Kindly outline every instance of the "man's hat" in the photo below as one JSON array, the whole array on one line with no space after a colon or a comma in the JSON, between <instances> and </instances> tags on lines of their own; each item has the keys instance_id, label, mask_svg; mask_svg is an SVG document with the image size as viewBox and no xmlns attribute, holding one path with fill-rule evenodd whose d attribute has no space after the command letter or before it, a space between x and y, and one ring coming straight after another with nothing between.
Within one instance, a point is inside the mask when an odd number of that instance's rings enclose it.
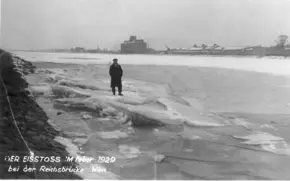
<instances>
[{"instance_id":1,"label":"man's hat","mask_svg":"<svg viewBox=\"0 0 290 181\"><path fill-rule=\"evenodd\" d=\"M113 59L114 62L119 60L115 58L116 59Z\"/></svg>"}]
</instances>

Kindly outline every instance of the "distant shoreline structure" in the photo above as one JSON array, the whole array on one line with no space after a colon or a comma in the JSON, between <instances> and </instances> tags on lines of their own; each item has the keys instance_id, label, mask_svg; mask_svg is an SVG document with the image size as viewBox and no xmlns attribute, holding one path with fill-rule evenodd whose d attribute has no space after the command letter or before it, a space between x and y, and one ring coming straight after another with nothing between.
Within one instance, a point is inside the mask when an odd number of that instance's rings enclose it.
<instances>
[{"instance_id":1,"label":"distant shoreline structure","mask_svg":"<svg viewBox=\"0 0 290 181\"><path fill-rule=\"evenodd\" d=\"M211 48L202 48L182 49L169 49L164 53L166 54L191 55L206 55L227 56L256 56L260 57L269 56L282 56L289 57L290 55L290 48L286 48L268 47L255 46L255 47L235 48L230 48L232 47L226 48L220 48L222 47L215 48L209 47Z\"/></svg>"},{"instance_id":2,"label":"distant shoreline structure","mask_svg":"<svg viewBox=\"0 0 290 181\"><path fill-rule=\"evenodd\" d=\"M11 51L33 52L56 53L87 53L110 54L141 54L154 55L158 54L163 55L177 55L200 56L255 56L259 57L270 56L277 56L290 57L290 44L287 44L288 39L288 35L280 35L276 41L277 42L276 46L271 46L267 47L259 46L235 47L223 47L216 44L212 45L207 45L203 44L199 46L195 44L190 48L177 48L171 49L165 44L166 50L156 50L149 48L149 44L142 39L137 39L137 36L130 36L129 40L125 40L124 42L120 44L120 50L116 50L100 49L99 47L96 49L86 49L82 47L76 47L68 49L59 49L37 50L13 50Z\"/></svg>"},{"instance_id":3,"label":"distant shoreline structure","mask_svg":"<svg viewBox=\"0 0 290 181\"><path fill-rule=\"evenodd\" d=\"M212 45L207 45L203 44L199 46L195 44L190 48L178 48L172 49L165 45L167 50L163 51L156 51L152 49L149 49L149 45L142 39L138 40L136 36L130 36L129 40L121 43L121 54L157 54L184 55L205 55L228 56L256 56L260 57L269 56L282 56L286 57L290 56L290 44L287 45L288 37L287 35L279 35L277 41L276 39L277 44L276 46L268 47L257 46L237 47L222 47L216 44Z\"/></svg>"},{"instance_id":4,"label":"distant shoreline structure","mask_svg":"<svg viewBox=\"0 0 290 181\"><path fill-rule=\"evenodd\" d=\"M100 54L104 54L111 55L109 54L120 55L128 55L135 56L139 55L156 56L179 56L198 57L234 57L238 58L249 57L259 58L266 57L273 57L290 58L290 56L278 55L256 56L258 55L225 55L207 54L193 54L195 55L187 54L173 54L155 53L137 54L123 54L119 52L117 53L84 53L87 54L95 55ZM39 51L33 50L35 51L25 50L10 50L10 52L26 52L45 53L61 53L76 54L81 54L81 53L63 52L59 52ZM79 57L81 58L75 57L73 58L63 58L66 59L75 59L92 60L96 60L98 59L92 58L85 58Z\"/></svg>"}]
</instances>

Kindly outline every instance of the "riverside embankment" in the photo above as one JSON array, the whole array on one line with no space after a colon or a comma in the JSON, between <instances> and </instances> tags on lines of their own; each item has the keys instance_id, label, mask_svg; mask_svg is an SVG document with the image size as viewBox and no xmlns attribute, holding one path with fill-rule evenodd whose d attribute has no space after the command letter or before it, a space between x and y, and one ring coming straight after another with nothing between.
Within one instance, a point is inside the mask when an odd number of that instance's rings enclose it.
<instances>
[{"instance_id":1,"label":"riverside embankment","mask_svg":"<svg viewBox=\"0 0 290 181\"><path fill-rule=\"evenodd\" d=\"M66 147L55 140L55 138L63 134L52 127L49 123L49 118L40 106L36 102L30 90L25 78L26 75L34 73L36 67L31 63L20 58L13 56L9 53L1 50L0 65L1 76L0 89L1 96L0 99L0 115L0 148L1 146L0 173L1 179L80 179L82 178L74 173L66 172L61 173L53 172L43 172L38 170L42 167L55 167L59 168L64 166L73 168L77 166L75 163L68 163L62 160L70 154L66 151ZM39 161L34 163L26 160L31 156L30 151L34 153L35 158L38 156ZM36 168L36 171L28 171L24 168ZM41 156L47 158L41 161Z\"/></svg>"}]
</instances>

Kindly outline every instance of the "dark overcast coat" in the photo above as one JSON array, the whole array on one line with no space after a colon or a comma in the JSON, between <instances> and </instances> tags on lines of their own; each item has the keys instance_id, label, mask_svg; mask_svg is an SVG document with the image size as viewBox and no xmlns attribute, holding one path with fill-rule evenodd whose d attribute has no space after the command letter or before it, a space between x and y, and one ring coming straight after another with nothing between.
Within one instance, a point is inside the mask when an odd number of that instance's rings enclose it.
<instances>
[{"instance_id":1,"label":"dark overcast coat","mask_svg":"<svg viewBox=\"0 0 290 181\"><path fill-rule=\"evenodd\" d=\"M122 84L121 79L123 75L123 71L120 65L118 63L116 67L113 63L110 67L109 73L111 77L111 87L116 86L122 86Z\"/></svg>"}]
</instances>

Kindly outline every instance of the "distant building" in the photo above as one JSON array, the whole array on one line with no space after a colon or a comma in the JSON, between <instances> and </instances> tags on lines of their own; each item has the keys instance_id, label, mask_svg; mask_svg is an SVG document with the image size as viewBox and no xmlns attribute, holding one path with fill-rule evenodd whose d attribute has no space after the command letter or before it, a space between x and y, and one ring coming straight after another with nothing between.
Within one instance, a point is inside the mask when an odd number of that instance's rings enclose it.
<instances>
[{"instance_id":1,"label":"distant building","mask_svg":"<svg viewBox=\"0 0 290 181\"><path fill-rule=\"evenodd\" d=\"M132 54L138 54L147 53L148 51L148 44L142 39L137 39L137 37L135 36L130 36L129 41L124 41L121 45L121 53Z\"/></svg>"},{"instance_id":2,"label":"distant building","mask_svg":"<svg viewBox=\"0 0 290 181\"><path fill-rule=\"evenodd\" d=\"M278 48L274 46L270 47L264 47L258 46L260 47L256 46L258 47L253 47L253 54L259 56L283 56L287 57L288 56L289 58L290 54L290 49L286 47L284 48L282 48L278 47Z\"/></svg>"},{"instance_id":3,"label":"distant building","mask_svg":"<svg viewBox=\"0 0 290 181\"><path fill-rule=\"evenodd\" d=\"M70 51L76 53L84 53L88 51L84 48L82 47L73 47L75 48L71 48Z\"/></svg>"},{"instance_id":4,"label":"distant building","mask_svg":"<svg viewBox=\"0 0 290 181\"><path fill-rule=\"evenodd\" d=\"M242 47L225 47L223 50L222 55L233 55L231 56L237 55L241 55L244 50Z\"/></svg>"}]
</instances>

